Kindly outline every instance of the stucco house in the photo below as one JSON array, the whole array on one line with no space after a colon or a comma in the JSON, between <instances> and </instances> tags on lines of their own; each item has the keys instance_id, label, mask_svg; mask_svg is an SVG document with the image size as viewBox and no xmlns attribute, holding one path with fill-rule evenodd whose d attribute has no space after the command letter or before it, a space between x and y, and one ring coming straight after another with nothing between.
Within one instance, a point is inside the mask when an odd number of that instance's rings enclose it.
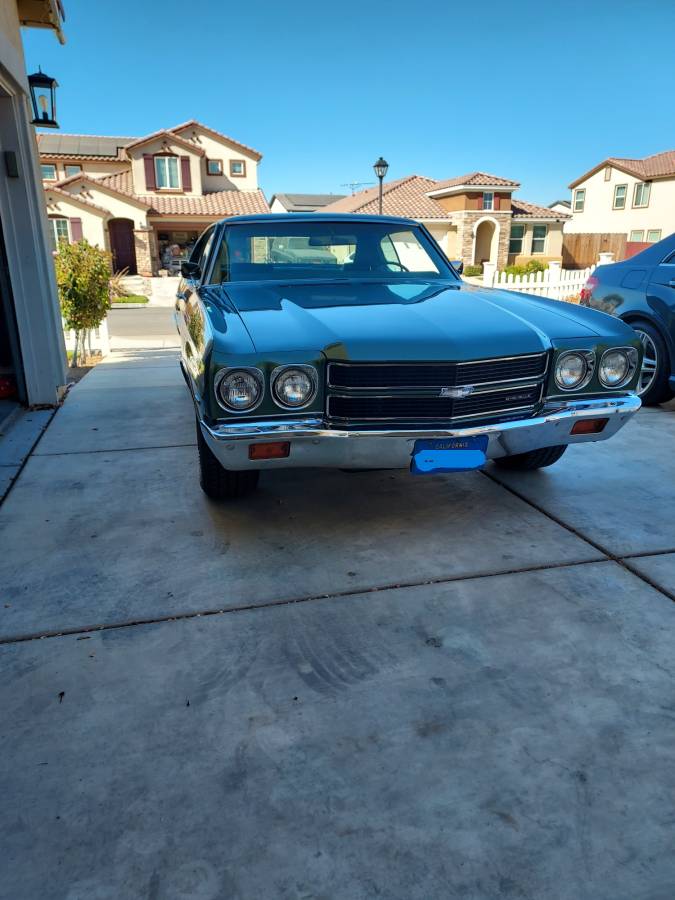
<instances>
[{"instance_id":1,"label":"stucco house","mask_svg":"<svg viewBox=\"0 0 675 900\"><path fill-rule=\"evenodd\" d=\"M62 5L54 0L4 0L0 5L0 146L3 158L0 168L0 422L15 411L17 402L27 405L52 405L59 401L66 383L66 361L63 332L40 175L21 31L21 27L49 30L62 45L65 41ZM0 495L9 482L0 476Z\"/></svg>"},{"instance_id":2,"label":"stucco house","mask_svg":"<svg viewBox=\"0 0 675 900\"><path fill-rule=\"evenodd\" d=\"M323 211L323 208L329 204L343 198L345 195L330 194L284 193L277 193L272 196L270 203L270 211L274 213L300 213L318 211Z\"/></svg>"},{"instance_id":3,"label":"stucco house","mask_svg":"<svg viewBox=\"0 0 675 900\"><path fill-rule=\"evenodd\" d=\"M187 255L201 231L212 221L232 215L270 211L257 180L257 166L262 157L257 151L195 120L139 137L39 134L38 139L41 169L53 245L62 239L73 241L83 238L112 252L114 270L128 269L131 274L151 275L170 268Z\"/></svg>"},{"instance_id":4,"label":"stucco house","mask_svg":"<svg viewBox=\"0 0 675 900\"><path fill-rule=\"evenodd\" d=\"M512 263L520 264L534 258L544 261L561 261L563 225L570 216L512 197L520 185L517 181L481 172L472 173L441 181L418 175L411 175L383 184L383 213L409 217L425 224L450 259L460 259L466 264L496 263L498 270ZM378 186L358 192L324 207L323 212L349 212L371 214L378 213Z\"/></svg>"},{"instance_id":5,"label":"stucco house","mask_svg":"<svg viewBox=\"0 0 675 900\"><path fill-rule=\"evenodd\" d=\"M608 157L569 185L572 192L572 218L565 226L566 233L609 233L624 234L629 242L642 243L655 242L675 231L675 149L639 159Z\"/></svg>"}]
</instances>

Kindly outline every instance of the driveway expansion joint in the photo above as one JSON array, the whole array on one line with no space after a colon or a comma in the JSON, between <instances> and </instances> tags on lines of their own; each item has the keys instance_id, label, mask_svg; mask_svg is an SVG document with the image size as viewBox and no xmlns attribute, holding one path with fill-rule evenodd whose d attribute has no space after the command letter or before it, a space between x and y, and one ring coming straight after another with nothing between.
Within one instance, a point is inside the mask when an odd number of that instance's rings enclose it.
<instances>
[{"instance_id":1,"label":"driveway expansion joint","mask_svg":"<svg viewBox=\"0 0 675 900\"><path fill-rule=\"evenodd\" d=\"M608 560L616 563L633 575L639 578L655 590L675 602L675 594L657 583L647 576L630 565L626 560L649 556L665 554L673 551L665 551L647 552L635 554L617 555L579 530L509 485L505 484L488 471L480 470L481 474L510 493L596 550L604 555Z\"/></svg>"},{"instance_id":2,"label":"driveway expansion joint","mask_svg":"<svg viewBox=\"0 0 675 900\"><path fill-rule=\"evenodd\" d=\"M353 597L365 594L468 581L473 581L498 577L612 562L613 560L601 558L592 558L506 569L488 573L459 575L433 579L379 585L370 587L356 587L344 591L266 601L258 603L246 603L231 607L222 607L104 624L80 626L71 628L4 637L0 637L0 646L75 635L95 633L147 625L234 613L254 611L324 600Z\"/></svg>"}]
</instances>

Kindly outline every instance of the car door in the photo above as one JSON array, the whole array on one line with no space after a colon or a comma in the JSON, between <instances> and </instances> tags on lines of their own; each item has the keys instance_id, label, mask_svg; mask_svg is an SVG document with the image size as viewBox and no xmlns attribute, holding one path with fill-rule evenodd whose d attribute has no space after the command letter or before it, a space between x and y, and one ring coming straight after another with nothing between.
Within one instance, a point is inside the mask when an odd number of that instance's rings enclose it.
<instances>
[{"instance_id":1,"label":"car door","mask_svg":"<svg viewBox=\"0 0 675 900\"><path fill-rule=\"evenodd\" d=\"M199 264L200 274L198 278L181 278L176 298L176 323L181 338L183 362L188 372L196 382L203 373L204 330L204 311L200 304L199 295L200 287L203 282L215 231L215 226L211 226L199 238L193 249L189 262Z\"/></svg>"},{"instance_id":2,"label":"car door","mask_svg":"<svg viewBox=\"0 0 675 900\"><path fill-rule=\"evenodd\" d=\"M655 266L651 273L649 285L647 289L647 303L654 317L659 319L663 326L662 331L667 342L671 361L671 370L675 368L675 252L671 252L661 263Z\"/></svg>"}]
</instances>

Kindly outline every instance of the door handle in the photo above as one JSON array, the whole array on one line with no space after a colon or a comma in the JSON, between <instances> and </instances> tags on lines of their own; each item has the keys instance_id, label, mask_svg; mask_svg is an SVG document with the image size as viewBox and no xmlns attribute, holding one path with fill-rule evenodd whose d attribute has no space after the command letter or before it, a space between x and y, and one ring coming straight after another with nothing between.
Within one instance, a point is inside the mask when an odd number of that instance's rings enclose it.
<instances>
[{"instance_id":1,"label":"door handle","mask_svg":"<svg viewBox=\"0 0 675 900\"><path fill-rule=\"evenodd\" d=\"M670 287L675 287L675 279L671 279L668 284L669 284Z\"/></svg>"}]
</instances>

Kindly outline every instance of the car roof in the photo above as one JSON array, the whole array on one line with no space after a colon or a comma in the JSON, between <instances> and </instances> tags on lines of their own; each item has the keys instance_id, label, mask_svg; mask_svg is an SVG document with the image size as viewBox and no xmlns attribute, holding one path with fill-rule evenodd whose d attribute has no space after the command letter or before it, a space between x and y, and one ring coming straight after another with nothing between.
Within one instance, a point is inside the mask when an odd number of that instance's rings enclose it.
<instances>
[{"instance_id":1,"label":"car roof","mask_svg":"<svg viewBox=\"0 0 675 900\"><path fill-rule=\"evenodd\" d=\"M401 224L409 226L418 226L417 222L409 218L390 216L363 215L344 213L319 213L310 212L306 213L278 213L247 215L227 217L221 221L228 225L235 224L280 222L286 223L291 222L306 222L310 221L317 222L361 223L374 222Z\"/></svg>"}]
</instances>

